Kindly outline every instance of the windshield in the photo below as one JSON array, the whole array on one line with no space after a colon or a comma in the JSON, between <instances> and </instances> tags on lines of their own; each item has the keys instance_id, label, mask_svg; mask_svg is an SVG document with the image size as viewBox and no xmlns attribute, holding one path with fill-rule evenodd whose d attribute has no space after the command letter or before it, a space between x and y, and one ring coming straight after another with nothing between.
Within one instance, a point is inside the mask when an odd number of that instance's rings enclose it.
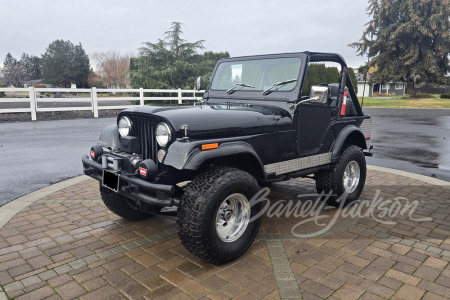
<instances>
[{"instance_id":1,"label":"windshield","mask_svg":"<svg viewBox=\"0 0 450 300\"><path fill-rule=\"evenodd\" d=\"M211 90L218 90L235 91L246 90L258 91L260 93L274 86L274 84L289 81L288 83L277 86L276 91L291 91L295 86L297 82L292 79L297 79L299 75L301 63L301 59L297 57L292 58L283 58L261 59L257 59L245 61L233 61L220 63L211 84Z\"/></svg>"}]
</instances>

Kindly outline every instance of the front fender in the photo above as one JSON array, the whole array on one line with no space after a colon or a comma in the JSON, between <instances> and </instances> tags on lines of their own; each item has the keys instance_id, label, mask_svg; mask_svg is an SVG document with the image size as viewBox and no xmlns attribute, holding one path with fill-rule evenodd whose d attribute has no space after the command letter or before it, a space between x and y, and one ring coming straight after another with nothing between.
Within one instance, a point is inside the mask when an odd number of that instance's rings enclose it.
<instances>
[{"instance_id":1,"label":"front fender","mask_svg":"<svg viewBox=\"0 0 450 300\"><path fill-rule=\"evenodd\" d=\"M98 144L106 148L111 148L112 150L116 150L120 148L121 146L120 137L117 125L115 124L111 124L104 128L97 143Z\"/></svg>"},{"instance_id":2,"label":"front fender","mask_svg":"<svg viewBox=\"0 0 450 300\"><path fill-rule=\"evenodd\" d=\"M263 165L255 150L253 148L249 143L241 141L219 142L219 148L208 150L201 150L201 145L216 142L214 141L191 142L183 141L177 141L170 145L167 155L163 164L171 166L177 169L181 169L196 170L200 168L205 161L222 157L226 157L232 155L249 154L256 159L262 171L263 169Z\"/></svg>"}]
</instances>

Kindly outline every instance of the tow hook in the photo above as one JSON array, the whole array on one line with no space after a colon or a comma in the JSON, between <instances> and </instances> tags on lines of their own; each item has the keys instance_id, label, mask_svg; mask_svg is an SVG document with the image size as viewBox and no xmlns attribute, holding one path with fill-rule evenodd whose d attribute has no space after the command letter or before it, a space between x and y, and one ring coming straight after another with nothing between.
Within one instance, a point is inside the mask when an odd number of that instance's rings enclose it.
<instances>
[{"instance_id":1,"label":"tow hook","mask_svg":"<svg viewBox=\"0 0 450 300\"><path fill-rule=\"evenodd\" d=\"M97 172L94 168L90 167L86 167L85 169L84 167L84 174L89 176L90 175L91 175Z\"/></svg>"},{"instance_id":2,"label":"tow hook","mask_svg":"<svg viewBox=\"0 0 450 300\"><path fill-rule=\"evenodd\" d=\"M128 194L134 193L139 194L139 187L135 185L128 185L124 187L124 192Z\"/></svg>"}]
</instances>

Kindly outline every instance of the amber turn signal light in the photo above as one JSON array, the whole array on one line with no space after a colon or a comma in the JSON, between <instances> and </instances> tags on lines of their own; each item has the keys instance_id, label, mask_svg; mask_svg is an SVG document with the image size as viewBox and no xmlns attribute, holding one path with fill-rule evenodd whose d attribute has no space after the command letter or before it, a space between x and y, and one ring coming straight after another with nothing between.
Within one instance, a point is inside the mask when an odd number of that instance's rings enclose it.
<instances>
[{"instance_id":1,"label":"amber turn signal light","mask_svg":"<svg viewBox=\"0 0 450 300\"><path fill-rule=\"evenodd\" d=\"M218 143L214 143L210 144L206 144L202 145L202 150L206 150L219 148L218 147Z\"/></svg>"}]
</instances>

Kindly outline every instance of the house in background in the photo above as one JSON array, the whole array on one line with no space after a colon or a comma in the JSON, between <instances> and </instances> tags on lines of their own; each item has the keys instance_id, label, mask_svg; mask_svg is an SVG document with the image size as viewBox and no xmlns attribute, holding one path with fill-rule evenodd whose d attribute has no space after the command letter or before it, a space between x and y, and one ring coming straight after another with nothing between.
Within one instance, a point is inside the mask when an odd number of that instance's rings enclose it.
<instances>
[{"instance_id":1,"label":"house in background","mask_svg":"<svg viewBox=\"0 0 450 300\"><path fill-rule=\"evenodd\" d=\"M357 96L362 98L364 90L364 97L370 97L375 94L386 94L405 95L405 91L406 85L402 82L389 82L384 84L378 83L374 83L370 84L366 82L365 89L364 88L365 80L363 74L356 74L356 76L358 91Z\"/></svg>"},{"instance_id":2,"label":"house in background","mask_svg":"<svg viewBox=\"0 0 450 300\"><path fill-rule=\"evenodd\" d=\"M37 80L32 80L26 81L24 82L23 87L26 88L34 86L34 85L42 83L42 79L35 79Z\"/></svg>"}]
</instances>

